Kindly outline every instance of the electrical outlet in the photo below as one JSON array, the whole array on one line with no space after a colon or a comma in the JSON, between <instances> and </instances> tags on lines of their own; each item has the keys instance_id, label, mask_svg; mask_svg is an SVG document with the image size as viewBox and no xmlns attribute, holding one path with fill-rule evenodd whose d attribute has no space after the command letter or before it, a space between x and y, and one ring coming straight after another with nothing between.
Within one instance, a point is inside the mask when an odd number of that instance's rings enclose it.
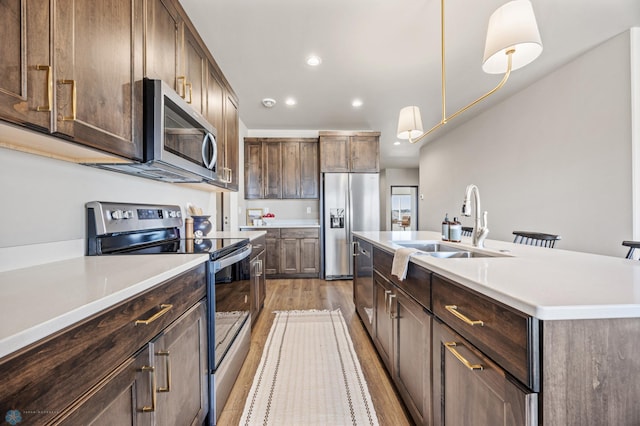
<instances>
[{"instance_id":1,"label":"electrical outlet","mask_svg":"<svg viewBox=\"0 0 640 426\"><path fill-rule=\"evenodd\" d=\"M269 209L268 207L264 207L263 210L263 212L266 213L264 214L269 213Z\"/></svg>"},{"instance_id":2,"label":"electrical outlet","mask_svg":"<svg viewBox=\"0 0 640 426\"><path fill-rule=\"evenodd\" d=\"M306 209L306 213L309 214L311 214L311 207L307 207Z\"/></svg>"}]
</instances>

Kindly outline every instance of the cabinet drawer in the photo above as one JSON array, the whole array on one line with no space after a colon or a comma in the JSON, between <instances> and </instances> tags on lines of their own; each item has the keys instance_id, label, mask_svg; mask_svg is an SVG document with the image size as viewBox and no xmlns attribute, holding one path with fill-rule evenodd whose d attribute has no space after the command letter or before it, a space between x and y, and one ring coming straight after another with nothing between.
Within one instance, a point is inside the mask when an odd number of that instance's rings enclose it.
<instances>
[{"instance_id":1,"label":"cabinet drawer","mask_svg":"<svg viewBox=\"0 0 640 426\"><path fill-rule=\"evenodd\" d=\"M316 228L282 228L280 231L281 238L300 238L298 239L307 238L319 238L319 230Z\"/></svg>"},{"instance_id":2,"label":"cabinet drawer","mask_svg":"<svg viewBox=\"0 0 640 426\"><path fill-rule=\"evenodd\" d=\"M381 273L385 277L391 281L397 286L405 291L425 308L431 311L431 272L415 264L410 263L406 279L401 281L395 276L391 275L392 264L393 260L393 255L374 246L373 251L373 261L374 269Z\"/></svg>"},{"instance_id":3,"label":"cabinet drawer","mask_svg":"<svg viewBox=\"0 0 640 426\"><path fill-rule=\"evenodd\" d=\"M91 388L198 301L206 296L206 267L202 264L139 295L125 301L35 344L21 352L3 359L0 363L0 371L13 371L11 375L5 375L0 395L3 406L32 411L25 420L30 424L43 424ZM150 319L164 309L165 313L146 325L135 325L136 320ZM170 309L161 305L173 305Z\"/></svg>"},{"instance_id":4,"label":"cabinet drawer","mask_svg":"<svg viewBox=\"0 0 640 426\"><path fill-rule=\"evenodd\" d=\"M266 246L266 240L265 236L261 236L251 241L252 249L251 255L251 259L255 258L258 254L264 250Z\"/></svg>"},{"instance_id":5,"label":"cabinet drawer","mask_svg":"<svg viewBox=\"0 0 640 426\"><path fill-rule=\"evenodd\" d=\"M280 228L267 228L266 231L266 238L269 239L275 238L276 239L280 238Z\"/></svg>"},{"instance_id":6,"label":"cabinet drawer","mask_svg":"<svg viewBox=\"0 0 640 426\"><path fill-rule=\"evenodd\" d=\"M506 306L483 295L476 293L433 273L432 284L433 312L450 327L460 334L523 383L535 391L539 391L539 347L538 320ZM472 325L473 321L482 321Z\"/></svg>"}]
</instances>

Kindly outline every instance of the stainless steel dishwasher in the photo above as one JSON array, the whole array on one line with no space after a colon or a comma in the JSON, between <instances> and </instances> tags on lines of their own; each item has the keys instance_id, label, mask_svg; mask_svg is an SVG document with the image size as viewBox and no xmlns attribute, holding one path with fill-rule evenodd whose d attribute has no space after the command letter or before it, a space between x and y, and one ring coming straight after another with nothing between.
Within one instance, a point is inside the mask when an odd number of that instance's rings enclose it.
<instances>
[{"instance_id":1,"label":"stainless steel dishwasher","mask_svg":"<svg viewBox=\"0 0 640 426\"><path fill-rule=\"evenodd\" d=\"M373 335L374 296L372 246L370 243L359 238L355 237L353 245L353 257L354 261L353 270L353 280L354 286L353 291L356 310L370 335Z\"/></svg>"}]
</instances>

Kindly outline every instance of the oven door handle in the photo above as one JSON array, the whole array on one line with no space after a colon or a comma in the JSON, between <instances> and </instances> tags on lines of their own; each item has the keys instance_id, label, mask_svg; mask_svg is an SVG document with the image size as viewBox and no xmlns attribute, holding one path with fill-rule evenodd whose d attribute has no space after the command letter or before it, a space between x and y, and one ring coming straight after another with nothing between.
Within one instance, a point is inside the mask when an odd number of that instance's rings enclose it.
<instances>
[{"instance_id":1,"label":"oven door handle","mask_svg":"<svg viewBox=\"0 0 640 426\"><path fill-rule=\"evenodd\" d=\"M251 243L249 244L239 252L230 255L218 260L218 261L214 262L215 266L214 269L216 272L242 260L250 256L252 249Z\"/></svg>"}]
</instances>

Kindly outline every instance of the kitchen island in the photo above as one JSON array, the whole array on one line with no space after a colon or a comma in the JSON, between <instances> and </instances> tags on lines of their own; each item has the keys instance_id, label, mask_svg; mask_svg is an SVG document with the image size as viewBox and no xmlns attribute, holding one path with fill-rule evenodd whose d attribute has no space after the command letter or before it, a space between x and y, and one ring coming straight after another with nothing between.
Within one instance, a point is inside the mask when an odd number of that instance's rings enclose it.
<instances>
[{"instance_id":1,"label":"kitchen island","mask_svg":"<svg viewBox=\"0 0 640 426\"><path fill-rule=\"evenodd\" d=\"M371 244L373 270L372 289L373 313L370 333L416 423L452 424L474 418L474 424L525 424L563 425L640 424L640 407L635 403L640 397L640 283L640 262L583 253L518 245L507 242L487 240L483 250L472 247L470 237L459 243L441 242L459 249L483 254L488 257L440 258L422 252L410 258L408 277L403 282L390 274L393 254L404 244L413 241L441 241L439 232L355 232L354 236L364 244Z\"/></svg>"}]
</instances>

